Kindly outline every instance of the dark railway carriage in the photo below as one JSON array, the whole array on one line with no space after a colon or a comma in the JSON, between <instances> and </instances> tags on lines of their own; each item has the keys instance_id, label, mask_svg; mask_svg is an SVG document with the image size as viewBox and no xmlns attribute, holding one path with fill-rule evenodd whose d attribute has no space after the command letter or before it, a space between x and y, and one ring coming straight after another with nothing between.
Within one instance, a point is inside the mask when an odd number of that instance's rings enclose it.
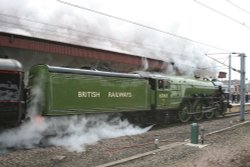
<instances>
[{"instance_id":1,"label":"dark railway carriage","mask_svg":"<svg viewBox=\"0 0 250 167\"><path fill-rule=\"evenodd\" d=\"M0 124L3 125L14 125L20 123L23 118L24 118L25 112L25 96L23 78L24 78L24 74L22 66L18 61L10 59L0 59Z\"/></svg>"}]
</instances>

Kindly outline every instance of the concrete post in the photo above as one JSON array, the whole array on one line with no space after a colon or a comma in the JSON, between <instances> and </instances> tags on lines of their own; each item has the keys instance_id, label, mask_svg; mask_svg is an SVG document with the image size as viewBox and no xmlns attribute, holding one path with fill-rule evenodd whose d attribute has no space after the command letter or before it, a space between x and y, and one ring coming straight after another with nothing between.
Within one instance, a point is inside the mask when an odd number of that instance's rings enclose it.
<instances>
[{"instance_id":1,"label":"concrete post","mask_svg":"<svg viewBox=\"0 0 250 167\"><path fill-rule=\"evenodd\" d=\"M192 123L191 126L191 143L194 144L198 144L199 131L199 127L197 123Z\"/></svg>"}]
</instances>

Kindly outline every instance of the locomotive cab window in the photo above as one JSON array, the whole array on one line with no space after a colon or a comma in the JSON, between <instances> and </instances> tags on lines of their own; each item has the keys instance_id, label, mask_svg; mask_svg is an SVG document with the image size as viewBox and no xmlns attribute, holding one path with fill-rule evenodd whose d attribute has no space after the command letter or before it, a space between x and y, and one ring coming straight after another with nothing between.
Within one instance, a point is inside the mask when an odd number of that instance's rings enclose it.
<instances>
[{"instance_id":1,"label":"locomotive cab window","mask_svg":"<svg viewBox=\"0 0 250 167\"><path fill-rule=\"evenodd\" d=\"M170 81L166 80L158 80L158 89L170 89L171 86Z\"/></svg>"},{"instance_id":2,"label":"locomotive cab window","mask_svg":"<svg viewBox=\"0 0 250 167\"><path fill-rule=\"evenodd\" d=\"M170 81L166 80L158 80L158 89L169 89L170 87Z\"/></svg>"},{"instance_id":3,"label":"locomotive cab window","mask_svg":"<svg viewBox=\"0 0 250 167\"><path fill-rule=\"evenodd\" d=\"M158 89L164 89L164 80L158 80Z\"/></svg>"}]
</instances>

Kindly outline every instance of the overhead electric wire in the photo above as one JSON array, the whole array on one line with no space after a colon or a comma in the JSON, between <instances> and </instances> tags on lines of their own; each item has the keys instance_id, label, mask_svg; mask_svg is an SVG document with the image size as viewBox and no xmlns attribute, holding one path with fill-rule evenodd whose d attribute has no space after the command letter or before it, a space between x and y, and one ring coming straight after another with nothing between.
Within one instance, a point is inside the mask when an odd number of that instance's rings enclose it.
<instances>
[{"instance_id":1,"label":"overhead electric wire","mask_svg":"<svg viewBox=\"0 0 250 167\"><path fill-rule=\"evenodd\" d=\"M245 24L245 23L238 20L234 18L219 11L201 2L197 0L195 0L193 1L200 5L216 13L221 15L230 20L247 28L250 29L250 27Z\"/></svg>"},{"instance_id":2,"label":"overhead electric wire","mask_svg":"<svg viewBox=\"0 0 250 167\"><path fill-rule=\"evenodd\" d=\"M195 43L212 48L220 50L227 51L226 49L221 48L214 46L213 45L202 42L189 38L179 35L166 31L153 27L140 23L126 19L109 14L92 9L86 7L71 3L61 0L57 0L58 2L74 7L88 11L94 13L101 15L118 20L125 22L142 27L146 28L147 29L153 30L158 32L172 36L185 40Z\"/></svg>"},{"instance_id":3,"label":"overhead electric wire","mask_svg":"<svg viewBox=\"0 0 250 167\"><path fill-rule=\"evenodd\" d=\"M226 0L228 3L242 11L250 15L250 12L247 10L234 3L229 0Z\"/></svg>"},{"instance_id":4,"label":"overhead electric wire","mask_svg":"<svg viewBox=\"0 0 250 167\"><path fill-rule=\"evenodd\" d=\"M232 69L233 71L240 72L240 70L238 70L235 68L231 67L228 65L219 61L216 59L211 57L206 54L204 55L206 56L220 64L221 64L227 67Z\"/></svg>"},{"instance_id":5,"label":"overhead electric wire","mask_svg":"<svg viewBox=\"0 0 250 167\"><path fill-rule=\"evenodd\" d=\"M225 54L230 55L231 53L231 57L239 57L239 54L241 53L235 52L229 52L225 53L206 53L206 55L216 55ZM223 58L227 58L229 57L225 57ZM221 59L223 59L222 57Z\"/></svg>"},{"instance_id":6,"label":"overhead electric wire","mask_svg":"<svg viewBox=\"0 0 250 167\"><path fill-rule=\"evenodd\" d=\"M197 69L203 70L215 68L219 68L222 69L219 67L225 67L225 65L222 65L220 66L207 67L197 67Z\"/></svg>"}]
</instances>

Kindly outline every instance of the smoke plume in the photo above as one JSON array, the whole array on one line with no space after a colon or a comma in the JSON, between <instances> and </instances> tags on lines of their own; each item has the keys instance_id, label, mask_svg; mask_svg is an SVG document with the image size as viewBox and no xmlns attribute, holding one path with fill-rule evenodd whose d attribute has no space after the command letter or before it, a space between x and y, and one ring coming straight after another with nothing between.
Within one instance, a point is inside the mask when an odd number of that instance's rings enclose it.
<instances>
[{"instance_id":1,"label":"smoke plume","mask_svg":"<svg viewBox=\"0 0 250 167\"><path fill-rule=\"evenodd\" d=\"M167 62L175 62L175 66L180 70L182 74L189 74L194 72L198 68L209 65L210 68L206 69L211 72L214 67L204 55L209 49L201 45L183 39L159 32L154 31L137 25L127 23L120 20L108 17L67 5L55 0L46 1L38 0L14 0L10 2L6 0L1 0L0 12L0 20L1 22L0 31L10 32L57 41L98 48L127 53L143 57L157 59ZM178 35L182 31L182 25L171 19L176 18L171 14L179 11L166 11L163 3L133 1L131 2L123 1L119 3L113 0L110 0L109 3L98 1L71 1L69 2L75 4L123 18L154 27L165 30L170 33ZM176 74L172 68L165 71L169 74ZM152 8L158 9L151 13ZM171 20L171 22L165 21L166 19ZM137 12L139 8L141 11ZM142 8L142 2L144 5Z\"/></svg>"}]
</instances>

